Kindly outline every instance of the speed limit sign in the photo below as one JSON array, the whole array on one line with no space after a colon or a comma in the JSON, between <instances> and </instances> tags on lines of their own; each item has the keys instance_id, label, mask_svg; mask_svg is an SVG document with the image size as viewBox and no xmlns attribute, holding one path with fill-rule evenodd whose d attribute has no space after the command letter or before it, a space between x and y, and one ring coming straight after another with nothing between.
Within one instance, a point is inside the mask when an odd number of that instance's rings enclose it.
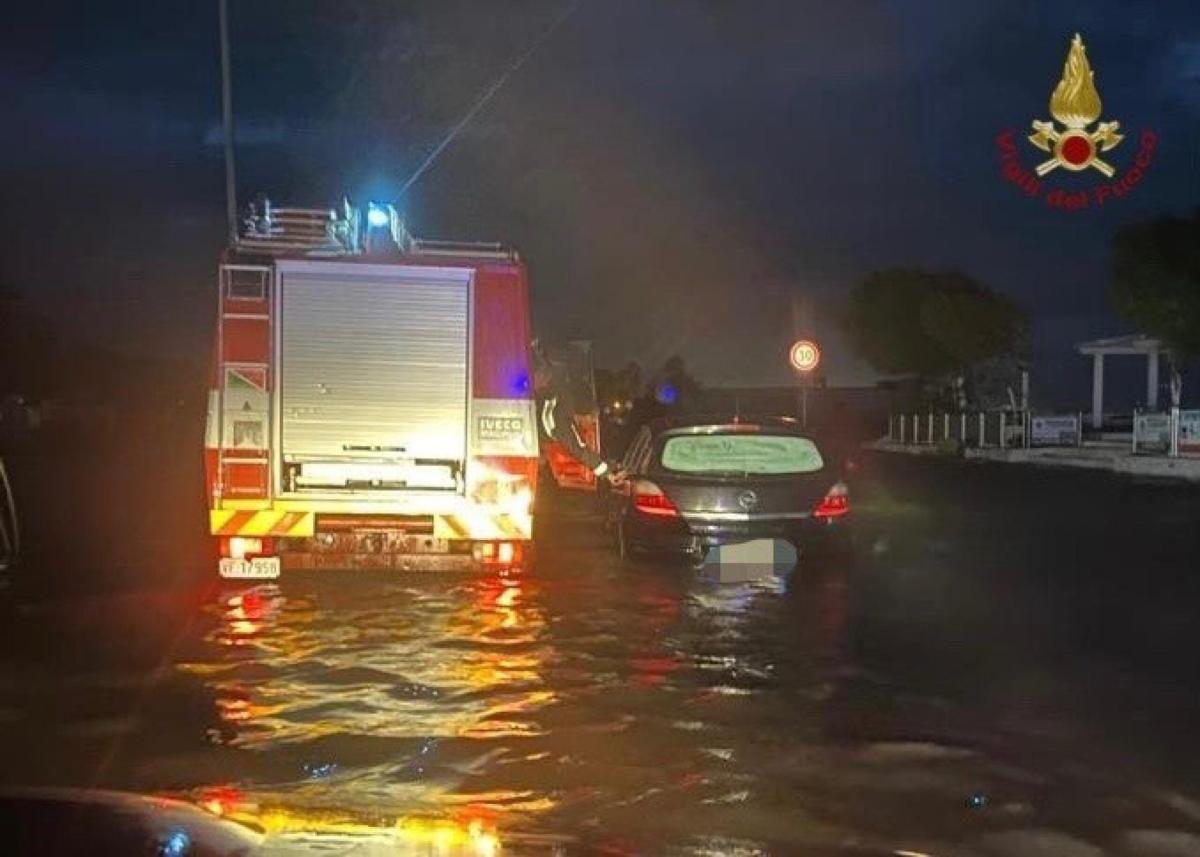
<instances>
[{"instance_id":1,"label":"speed limit sign","mask_svg":"<svg viewBox=\"0 0 1200 857\"><path fill-rule=\"evenodd\" d=\"M816 343L809 340L799 340L792 345L790 352L790 361L792 366L800 372L807 373L815 369L820 364L820 350Z\"/></svg>"}]
</instances>

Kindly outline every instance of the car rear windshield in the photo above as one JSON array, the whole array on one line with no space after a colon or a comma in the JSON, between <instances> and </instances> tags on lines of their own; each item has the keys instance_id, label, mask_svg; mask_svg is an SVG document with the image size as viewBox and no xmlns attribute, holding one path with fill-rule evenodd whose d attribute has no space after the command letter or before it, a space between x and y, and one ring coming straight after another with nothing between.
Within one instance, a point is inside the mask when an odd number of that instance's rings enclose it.
<instances>
[{"instance_id":1,"label":"car rear windshield","mask_svg":"<svg viewBox=\"0 0 1200 857\"><path fill-rule=\"evenodd\" d=\"M753 433L718 433L712 434L670 436L664 443L661 454L661 464L665 470L682 473L710 475L791 475L817 472L823 468L824 462L815 444L809 439L791 435Z\"/></svg>"}]
</instances>

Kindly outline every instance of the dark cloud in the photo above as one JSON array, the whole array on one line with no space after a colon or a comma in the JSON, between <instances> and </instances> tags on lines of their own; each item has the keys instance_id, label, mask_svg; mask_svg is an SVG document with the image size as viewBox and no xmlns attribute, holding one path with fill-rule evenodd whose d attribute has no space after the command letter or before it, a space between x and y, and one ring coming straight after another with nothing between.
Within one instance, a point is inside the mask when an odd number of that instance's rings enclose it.
<instances>
[{"instance_id":1,"label":"dark cloud","mask_svg":"<svg viewBox=\"0 0 1200 857\"><path fill-rule=\"evenodd\" d=\"M751 383L785 380L785 344L801 329L826 339L833 380L869 378L840 348L832 319L840 296L869 269L902 263L961 267L1033 309L1049 383L1068 391L1075 380L1067 345L1075 336L1117 330L1104 301L1108 234L1120 223L1156 212L1189 208L1196 198L1200 13L1193 2L873 2L583 0L402 201L416 230L427 235L504 239L521 247L534 275L537 324L545 334L593 336L607 359L658 361L678 350L707 378ZM212 268L222 237L215 4L105 4L28 8L8 34L0 78L15 95L6 124L22 132L3 141L4 224L13 241L2 273L19 287L84 302L91 336L186 352L206 349ZM240 188L303 203L392 195L449 128L565 6L553 0L429 3L233 0ZM1046 210L999 180L992 138L1044 114L1072 32L1084 32L1106 110L1130 130L1153 126L1164 139L1153 168L1132 196L1113 207L1075 215ZM53 239L54 259L39 249Z\"/></svg>"}]
</instances>

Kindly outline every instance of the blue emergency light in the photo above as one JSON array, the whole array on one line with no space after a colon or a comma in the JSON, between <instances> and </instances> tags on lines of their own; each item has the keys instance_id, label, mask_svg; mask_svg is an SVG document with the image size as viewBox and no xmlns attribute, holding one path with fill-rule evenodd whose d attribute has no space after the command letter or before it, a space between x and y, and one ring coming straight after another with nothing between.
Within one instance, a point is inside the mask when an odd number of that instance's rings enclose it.
<instances>
[{"instance_id":1,"label":"blue emergency light","mask_svg":"<svg viewBox=\"0 0 1200 857\"><path fill-rule=\"evenodd\" d=\"M368 225L373 228L380 228L387 227L390 223L391 219L387 206L381 205L374 203L369 203L368 207L367 218Z\"/></svg>"}]
</instances>

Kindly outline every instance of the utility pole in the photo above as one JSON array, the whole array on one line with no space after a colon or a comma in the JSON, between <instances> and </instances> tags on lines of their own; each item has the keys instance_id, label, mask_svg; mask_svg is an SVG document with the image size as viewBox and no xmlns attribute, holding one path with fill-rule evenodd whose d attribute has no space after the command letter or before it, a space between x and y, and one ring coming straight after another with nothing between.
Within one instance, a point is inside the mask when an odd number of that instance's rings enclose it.
<instances>
[{"instance_id":1,"label":"utility pole","mask_svg":"<svg viewBox=\"0 0 1200 857\"><path fill-rule=\"evenodd\" d=\"M237 240L237 207L234 153L234 136L231 71L228 13L228 0L218 0L222 81L222 107L223 121L227 225L231 244Z\"/></svg>"}]
</instances>

